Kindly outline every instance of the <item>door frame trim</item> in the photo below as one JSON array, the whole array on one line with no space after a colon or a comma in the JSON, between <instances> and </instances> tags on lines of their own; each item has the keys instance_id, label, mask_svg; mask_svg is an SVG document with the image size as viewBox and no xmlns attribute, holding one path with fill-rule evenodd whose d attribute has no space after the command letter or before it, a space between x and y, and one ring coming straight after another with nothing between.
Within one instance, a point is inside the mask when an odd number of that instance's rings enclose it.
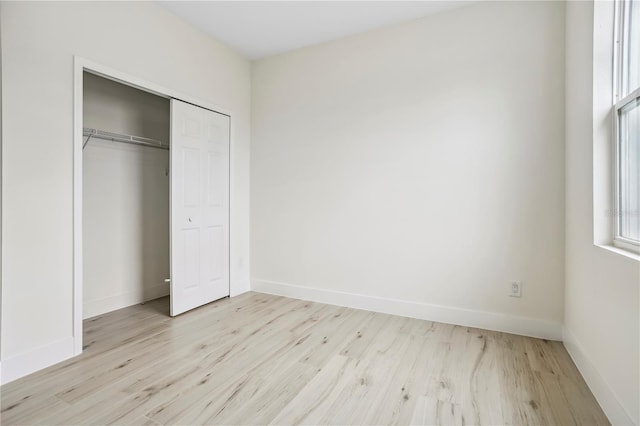
<instances>
[{"instance_id":1,"label":"door frame trim","mask_svg":"<svg viewBox=\"0 0 640 426\"><path fill-rule=\"evenodd\" d=\"M233 206L234 202L234 142L235 136L234 115L233 111L200 99L195 98L166 87L79 56L74 55L73 114L73 305L72 319L73 349L73 356L82 354L83 342L83 204L83 76L84 71L169 99L174 98L230 117L229 182L229 263L232 258L231 251ZM242 291L233 291L232 284L234 282L232 269L229 264L229 295L239 294Z\"/></svg>"}]
</instances>

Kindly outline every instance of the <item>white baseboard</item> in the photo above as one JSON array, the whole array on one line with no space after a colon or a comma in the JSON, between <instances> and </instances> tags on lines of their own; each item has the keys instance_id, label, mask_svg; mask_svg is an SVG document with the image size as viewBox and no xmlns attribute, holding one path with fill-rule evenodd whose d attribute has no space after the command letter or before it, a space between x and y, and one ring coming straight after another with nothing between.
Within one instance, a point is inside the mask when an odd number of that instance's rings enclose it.
<instances>
[{"instance_id":1,"label":"white baseboard","mask_svg":"<svg viewBox=\"0 0 640 426\"><path fill-rule=\"evenodd\" d=\"M101 299L89 301L85 301L83 307L83 319L89 318L126 307L169 295L170 290L168 282L158 285L146 287L136 291L119 294Z\"/></svg>"},{"instance_id":2,"label":"white baseboard","mask_svg":"<svg viewBox=\"0 0 640 426\"><path fill-rule=\"evenodd\" d=\"M2 361L0 377L0 384L5 384L70 358L74 356L74 341L73 337L68 337L55 342L12 357L7 358Z\"/></svg>"},{"instance_id":3,"label":"white baseboard","mask_svg":"<svg viewBox=\"0 0 640 426\"><path fill-rule=\"evenodd\" d=\"M251 280L251 287L253 291L347 307L414 318L438 322L510 333L552 340L562 340L562 324L557 322L511 315L443 306L343 292L294 285L263 280Z\"/></svg>"},{"instance_id":4,"label":"white baseboard","mask_svg":"<svg viewBox=\"0 0 640 426\"><path fill-rule=\"evenodd\" d=\"M632 425L637 424L621 404L619 399L611 388L599 372L595 365L589 358L581 345L571 331L565 327L563 333L563 343L569 354L598 402L610 421L614 425Z\"/></svg>"}]
</instances>

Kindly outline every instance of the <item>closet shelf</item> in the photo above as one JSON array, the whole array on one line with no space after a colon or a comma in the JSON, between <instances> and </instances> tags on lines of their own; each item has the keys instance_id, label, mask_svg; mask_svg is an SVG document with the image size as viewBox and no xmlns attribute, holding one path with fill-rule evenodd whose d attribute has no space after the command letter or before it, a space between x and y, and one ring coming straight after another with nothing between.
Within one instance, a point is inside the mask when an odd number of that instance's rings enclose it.
<instances>
[{"instance_id":1,"label":"closet shelf","mask_svg":"<svg viewBox=\"0 0 640 426\"><path fill-rule=\"evenodd\" d=\"M92 137L100 139L114 141L112 142L126 143L143 146L168 150L169 148L169 144L165 142L153 139L130 135L121 134L90 128L83 128L83 135L88 137L87 138L83 145L83 149Z\"/></svg>"}]
</instances>

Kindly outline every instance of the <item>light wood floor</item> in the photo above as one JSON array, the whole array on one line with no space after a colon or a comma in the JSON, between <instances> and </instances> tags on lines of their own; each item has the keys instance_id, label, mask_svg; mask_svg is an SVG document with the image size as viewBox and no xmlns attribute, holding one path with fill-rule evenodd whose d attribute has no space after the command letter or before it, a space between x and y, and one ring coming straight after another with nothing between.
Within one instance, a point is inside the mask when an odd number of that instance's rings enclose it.
<instances>
[{"instance_id":1,"label":"light wood floor","mask_svg":"<svg viewBox=\"0 0 640 426\"><path fill-rule=\"evenodd\" d=\"M172 319L168 317L167 298L128 308L85 321L85 352L80 356L1 387L2 424L222 424L491 424L572 425L609 424L561 343L314 303L255 293L249 293L230 299L225 299Z\"/></svg>"}]
</instances>

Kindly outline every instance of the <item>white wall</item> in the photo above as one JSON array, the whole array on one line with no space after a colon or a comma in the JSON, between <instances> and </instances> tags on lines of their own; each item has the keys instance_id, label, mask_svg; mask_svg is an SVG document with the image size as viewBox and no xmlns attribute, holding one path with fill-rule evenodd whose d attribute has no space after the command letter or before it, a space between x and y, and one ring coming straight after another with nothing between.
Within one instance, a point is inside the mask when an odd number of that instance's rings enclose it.
<instances>
[{"instance_id":1,"label":"white wall","mask_svg":"<svg viewBox=\"0 0 640 426\"><path fill-rule=\"evenodd\" d=\"M606 213L606 206L601 206L594 211L594 164L598 164L600 159L593 156L594 148L600 153L602 145L608 145L611 141L594 138L602 124L609 119L597 113L594 121L594 99L602 98L601 91L608 78L596 75L594 80L594 2L567 2L566 57L566 269L565 344L608 417L615 424L640 424L640 262L594 245L594 219ZM610 2L596 2L598 8L611 6ZM601 107L596 105L596 113Z\"/></svg>"},{"instance_id":2,"label":"white wall","mask_svg":"<svg viewBox=\"0 0 640 426\"><path fill-rule=\"evenodd\" d=\"M2 173L3 165L2 155L3 137L4 134L2 128L3 117L2 110L3 101L2 90L2 43L1 30L0 32L0 355L2 352L2 294L2 266L3 260L2 243L3 239L2 228L2 197L1 195L3 186L2 182L3 172ZM2 382L1 356L0 358L0 384Z\"/></svg>"},{"instance_id":3,"label":"white wall","mask_svg":"<svg viewBox=\"0 0 640 426\"><path fill-rule=\"evenodd\" d=\"M249 244L248 237L248 191L250 120L250 64L242 57L152 2L1 2L0 6L3 74L3 222L2 377L6 381L70 356L73 350L72 328L73 264L72 260L73 122L73 56L77 55L203 101L218 105L233 112L231 215L231 292L235 294L248 289Z\"/></svg>"},{"instance_id":4,"label":"white wall","mask_svg":"<svg viewBox=\"0 0 640 426\"><path fill-rule=\"evenodd\" d=\"M83 315L87 318L127 306L169 294L169 285L162 280L170 277L169 258L169 151L91 138L83 151ZM170 137L170 109L169 100L85 72L84 78L83 125L90 128L150 138L168 142Z\"/></svg>"},{"instance_id":5,"label":"white wall","mask_svg":"<svg viewBox=\"0 0 640 426\"><path fill-rule=\"evenodd\" d=\"M253 62L252 71L251 223L252 289L360 306L390 306L376 298L394 299L395 312L560 339L564 299L564 6L562 2L483 2L426 18ZM512 279L525 282L522 299L507 297Z\"/></svg>"}]
</instances>

